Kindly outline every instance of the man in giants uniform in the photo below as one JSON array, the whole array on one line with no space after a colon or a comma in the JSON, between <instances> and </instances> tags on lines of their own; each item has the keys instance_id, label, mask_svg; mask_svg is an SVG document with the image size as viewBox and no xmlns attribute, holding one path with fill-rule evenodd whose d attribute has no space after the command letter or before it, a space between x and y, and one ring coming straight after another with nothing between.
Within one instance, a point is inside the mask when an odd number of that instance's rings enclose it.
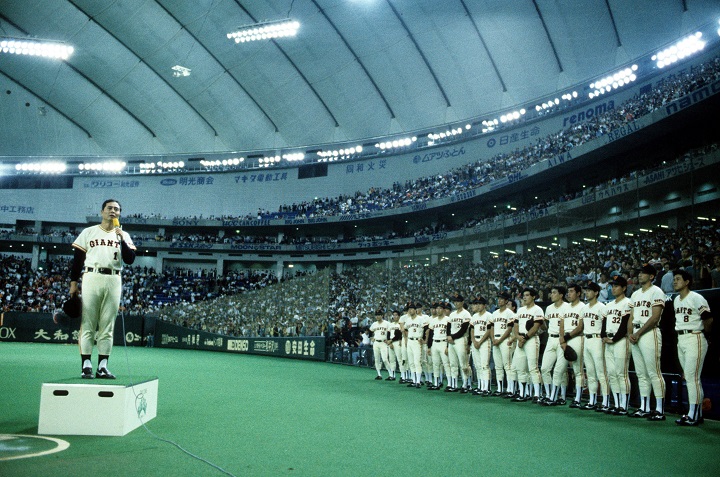
<instances>
[{"instance_id":1,"label":"man in giants uniform","mask_svg":"<svg viewBox=\"0 0 720 477\"><path fill-rule=\"evenodd\" d=\"M398 310L392 310L392 319L388 324L388 329L390 342L388 346L388 350L390 366L390 377L386 378L388 380L396 380L395 372L397 367L400 371L402 376L405 372L405 364L402 360L401 349L402 337L402 333L399 322L400 314Z\"/></svg>"},{"instance_id":2,"label":"man in giants uniform","mask_svg":"<svg viewBox=\"0 0 720 477\"><path fill-rule=\"evenodd\" d=\"M690 290L693 280L691 274L682 268L674 272L673 287L679 293L674 300L674 307L678 340L678 357L683 370L683 375L687 385L689 412L675 422L680 426L696 426L702 422L702 413L703 391L700 379L708 346L706 337L710 331L713 320L708 304L705 298L699 294Z\"/></svg>"},{"instance_id":3,"label":"man in giants uniform","mask_svg":"<svg viewBox=\"0 0 720 477\"><path fill-rule=\"evenodd\" d=\"M610 412L615 409L609 407L609 384L605 366L604 349L602 338L603 321L605 317L605 305L599 302L598 299L601 288L597 283L592 282L587 285L585 292L587 303L582 310L582 320L579 325L579 332L585 335L584 358L588 380L589 402L581 409L588 410L593 409L604 412ZM598 384L602 394L602 405L597 405L597 398Z\"/></svg>"},{"instance_id":4,"label":"man in giants uniform","mask_svg":"<svg viewBox=\"0 0 720 477\"><path fill-rule=\"evenodd\" d=\"M450 375L447 340L447 334L449 327L448 317L444 313L444 308L442 303L436 303L436 312L430 321L427 336L426 334L429 347L428 353L432 353L433 373L434 380L433 385L428 387L428 390L438 390L442 387L443 379L443 373L449 377Z\"/></svg>"},{"instance_id":5,"label":"man in giants uniform","mask_svg":"<svg viewBox=\"0 0 720 477\"><path fill-rule=\"evenodd\" d=\"M579 326L581 319L581 312L585 305L580 300L582 289L578 284L572 284L568 287L567 296L570 306L564 320L560 324L560 344L562 348L565 373L567 374L567 362L564 358L564 353L566 346L570 346L576 353L578 358L572 362L573 372L575 381L576 393L575 397L570 406L572 408L579 408L581 404L581 400L583 383L583 370L584 338L582 335L582 330ZM565 400L565 391L561 399Z\"/></svg>"},{"instance_id":6,"label":"man in giants uniform","mask_svg":"<svg viewBox=\"0 0 720 477\"><path fill-rule=\"evenodd\" d=\"M79 294L78 282L82 273L82 313L79 343L81 357L82 379L93 379L91 357L95 340L98 348L98 367L94 377L102 379L116 379L108 369L107 364L112 350L114 326L118 312L122 293L121 272L123 263L132 264L135 259L135 248L129 235L119 228L119 221L121 206L117 200L109 199L103 202L101 209L101 224L84 229L72 244L74 251L74 260L71 268L69 295L74 296Z\"/></svg>"},{"instance_id":7,"label":"man in giants uniform","mask_svg":"<svg viewBox=\"0 0 720 477\"><path fill-rule=\"evenodd\" d=\"M628 373L630 350L630 343L627 337L631 334L632 325L630 318L630 301L625 295L627 288L627 280L621 276L617 276L611 283L611 291L615 299L606 305L602 334L605 347L605 364L613 397L615 411L610 412L615 415L628 415L627 409L630 391L630 384Z\"/></svg>"},{"instance_id":8,"label":"man in giants uniform","mask_svg":"<svg viewBox=\"0 0 720 477\"><path fill-rule=\"evenodd\" d=\"M421 388L422 380L421 353L422 351L421 340L423 340L425 324L423 318L416 313L418 306L413 302L408 305L408 312L409 320L406 321L405 326L407 337L407 350L410 372L413 382L407 385L409 387Z\"/></svg>"},{"instance_id":9,"label":"man in giants uniform","mask_svg":"<svg viewBox=\"0 0 720 477\"><path fill-rule=\"evenodd\" d=\"M469 312L464 308L464 299L461 295L456 293L453 299L456 310L449 315L450 331L448 338L449 348L449 356L451 375L450 379L451 383L444 391L453 392L460 390L461 393L468 393L470 386L468 373L469 361L468 363L467 332L471 316ZM458 389L458 375L462 376L462 388Z\"/></svg>"},{"instance_id":10,"label":"man in giants uniform","mask_svg":"<svg viewBox=\"0 0 720 477\"><path fill-rule=\"evenodd\" d=\"M497 389L493 396L502 396L504 391L503 384L503 379L507 376L508 384L506 397L513 397L515 390L515 383L517 380L517 375L514 369L511 365L515 344L509 338L511 334L516 317L515 313L508 306L511 298L510 294L506 292L501 292L498 296L498 308L493 314L494 329L493 344L493 359L495 367L497 385Z\"/></svg>"},{"instance_id":11,"label":"man in giants uniform","mask_svg":"<svg viewBox=\"0 0 720 477\"><path fill-rule=\"evenodd\" d=\"M660 364L660 357L662 345L662 336L658 326L665 303L665 293L658 287L652 284L656 273L655 266L647 264L640 269L638 276L638 281L640 288L633 293L630 304L632 312L634 334L630 335L629 339L632 344L632 356L638 379L638 383L641 399L641 407L631 416L636 417L645 417L652 421L660 421L665 420L664 409L665 383L661 373ZM650 413L650 398L652 388L656 399L656 409Z\"/></svg>"},{"instance_id":12,"label":"man in giants uniform","mask_svg":"<svg viewBox=\"0 0 720 477\"><path fill-rule=\"evenodd\" d=\"M540 398L541 377L538 367L538 356L540 343L537 334L544 320L543 310L534 302L538 292L531 288L524 288L522 296L522 306L517 313L517 320L514 326L514 331L518 344L513 357L513 366L517 371L520 384L520 395L514 401L526 401L532 398L526 394L525 385L530 377L534 390L534 399L536 403Z\"/></svg>"},{"instance_id":13,"label":"man in giants uniform","mask_svg":"<svg viewBox=\"0 0 720 477\"><path fill-rule=\"evenodd\" d=\"M546 308L545 318L548 328L548 339L542 358L541 373L546 395L540 402L545 405L565 405L565 398L563 394L562 402L558 402L558 391L566 386L567 363L563 355L563 351L560 345L560 324L564 319L569 310L569 304L563 300L566 293L565 287L556 286L551 289L550 298L552 303Z\"/></svg>"},{"instance_id":14,"label":"man in giants uniform","mask_svg":"<svg viewBox=\"0 0 720 477\"><path fill-rule=\"evenodd\" d=\"M492 342L493 326L492 315L486 311L487 300L482 297L478 297L472 301L473 313L470 323L470 334L472 342L471 350L473 363L478 381L478 387L471 393L486 397L491 395L490 388L491 373L490 364L490 360L492 352Z\"/></svg>"},{"instance_id":15,"label":"man in giants uniform","mask_svg":"<svg viewBox=\"0 0 720 477\"><path fill-rule=\"evenodd\" d=\"M371 325L370 330L373 334L372 343L373 341L373 350L375 363L375 367L377 372L376 380L381 380L382 378L381 371L383 363L388 371L390 367L388 349L388 343L391 343L388 331L388 322L384 320L384 311L378 309L375 314L376 316L376 321Z\"/></svg>"}]
</instances>

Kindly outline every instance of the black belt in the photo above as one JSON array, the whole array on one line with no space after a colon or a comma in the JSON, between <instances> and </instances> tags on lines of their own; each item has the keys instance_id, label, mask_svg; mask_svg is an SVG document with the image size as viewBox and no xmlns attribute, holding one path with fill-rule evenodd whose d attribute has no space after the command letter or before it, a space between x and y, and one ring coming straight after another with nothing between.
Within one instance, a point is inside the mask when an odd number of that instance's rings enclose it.
<instances>
[{"instance_id":1,"label":"black belt","mask_svg":"<svg viewBox=\"0 0 720 477\"><path fill-rule=\"evenodd\" d=\"M607 337L609 338L613 338L615 335L615 333L606 333Z\"/></svg>"},{"instance_id":2,"label":"black belt","mask_svg":"<svg viewBox=\"0 0 720 477\"><path fill-rule=\"evenodd\" d=\"M678 335L691 334L698 334L702 333L701 331L691 330L678 330L677 333Z\"/></svg>"},{"instance_id":3,"label":"black belt","mask_svg":"<svg viewBox=\"0 0 720 477\"><path fill-rule=\"evenodd\" d=\"M444 342L448 341L446 339L440 340L438 340L434 339L433 342Z\"/></svg>"},{"instance_id":4,"label":"black belt","mask_svg":"<svg viewBox=\"0 0 720 477\"><path fill-rule=\"evenodd\" d=\"M420 340L420 338L407 338L410 340Z\"/></svg>"},{"instance_id":5,"label":"black belt","mask_svg":"<svg viewBox=\"0 0 720 477\"><path fill-rule=\"evenodd\" d=\"M585 337L588 338L599 338L602 336L599 334L586 334Z\"/></svg>"},{"instance_id":6,"label":"black belt","mask_svg":"<svg viewBox=\"0 0 720 477\"><path fill-rule=\"evenodd\" d=\"M87 272L91 272L98 273L106 275L117 275L121 273L119 272L121 271L108 268L100 268L86 267L85 270Z\"/></svg>"},{"instance_id":7,"label":"black belt","mask_svg":"<svg viewBox=\"0 0 720 477\"><path fill-rule=\"evenodd\" d=\"M639 329L643 326L640 324L633 324L634 329Z\"/></svg>"},{"instance_id":8,"label":"black belt","mask_svg":"<svg viewBox=\"0 0 720 477\"><path fill-rule=\"evenodd\" d=\"M554 338L558 338L561 336L558 334L549 334L549 336Z\"/></svg>"},{"instance_id":9,"label":"black belt","mask_svg":"<svg viewBox=\"0 0 720 477\"><path fill-rule=\"evenodd\" d=\"M474 336L474 338L479 340L480 339L482 338L482 334L481 336Z\"/></svg>"}]
</instances>

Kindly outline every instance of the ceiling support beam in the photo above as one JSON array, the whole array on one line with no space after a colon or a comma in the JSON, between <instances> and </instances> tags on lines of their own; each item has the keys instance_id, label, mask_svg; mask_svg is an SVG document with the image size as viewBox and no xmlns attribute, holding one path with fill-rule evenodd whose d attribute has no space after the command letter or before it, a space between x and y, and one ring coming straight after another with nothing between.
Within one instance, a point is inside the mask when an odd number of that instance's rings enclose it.
<instances>
[{"instance_id":1,"label":"ceiling support beam","mask_svg":"<svg viewBox=\"0 0 720 477\"><path fill-rule=\"evenodd\" d=\"M446 103L447 108L452 106L448 98L435 73L417 42L399 13L395 7L390 0L386 0L386 1L392 10L402 26L405 30L425 64L434 80Z\"/></svg>"},{"instance_id":2,"label":"ceiling support beam","mask_svg":"<svg viewBox=\"0 0 720 477\"><path fill-rule=\"evenodd\" d=\"M395 115L387 100L361 60L338 29L325 12L317 3L316 0L311 0L313 4L317 7L319 11L332 27L345 45L354 57L356 61L369 79L388 110L392 119L395 119Z\"/></svg>"},{"instance_id":3,"label":"ceiling support beam","mask_svg":"<svg viewBox=\"0 0 720 477\"><path fill-rule=\"evenodd\" d=\"M477 34L486 53L497 76L501 84L503 92L507 92L507 88L503 79L487 45L484 39L474 18L471 14L464 0L460 0L460 4L461 3Z\"/></svg>"},{"instance_id":4,"label":"ceiling support beam","mask_svg":"<svg viewBox=\"0 0 720 477\"><path fill-rule=\"evenodd\" d=\"M605 2L608 12L610 16L611 22L615 36L616 40L616 45L619 49L622 45L616 23L614 19L614 16L609 3L609 0L605 0Z\"/></svg>"},{"instance_id":5,"label":"ceiling support beam","mask_svg":"<svg viewBox=\"0 0 720 477\"><path fill-rule=\"evenodd\" d=\"M564 70L553 41L538 5L536 0L532 0L533 4L535 8L544 30L545 30L546 34L554 55L560 72L563 72Z\"/></svg>"}]
</instances>

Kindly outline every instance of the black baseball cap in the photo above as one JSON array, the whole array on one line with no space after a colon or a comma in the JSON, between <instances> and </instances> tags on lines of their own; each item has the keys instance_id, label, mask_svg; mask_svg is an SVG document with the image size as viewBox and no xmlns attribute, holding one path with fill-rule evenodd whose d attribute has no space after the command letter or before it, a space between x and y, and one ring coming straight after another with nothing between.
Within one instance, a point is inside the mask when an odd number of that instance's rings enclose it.
<instances>
[{"instance_id":1,"label":"black baseball cap","mask_svg":"<svg viewBox=\"0 0 720 477\"><path fill-rule=\"evenodd\" d=\"M487 301L484 297L480 296L478 296L471 302L472 304L487 305Z\"/></svg>"},{"instance_id":2,"label":"black baseball cap","mask_svg":"<svg viewBox=\"0 0 720 477\"><path fill-rule=\"evenodd\" d=\"M585 288L593 291L597 293L599 293L601 289L599 285L598 284L594 282L590 282Z\"/></svg>"},{"instance_id":3,"label":"black baseball cap","mask_svg":"<svg viewBox=\"0 0 720 477\"><path fill-rule=\"evenodd\" d=\"M627 279L621 276L618 276L609 283L612 285L617 285L623 287L627 287L628 284Z\"/></svg>"},{"instance_id":4,"label":"black baseball cap","mask_svg":"<svg viewBox=\"0 0 720 477\"><path fill-rule=\"evenodd\" d=\"M463 296L459 293L455 293L452 298L452 301L455 302L463 302L465 301Z\"/></svg>"},{"instance_id":5,"label":"black baseball cap","mask_svg":"<svg viewBox=\"0 0 720 477\"><path fill-rule=\"evenodd\" d=\"M639 270L639 273L643 273L651 275L656 276L657 272L657 269L652 265L648 264L644 264Z\"/></svg>"},{"instance_id":6,"label":"black baseball cap","mask_svg":"<svg viewBox=\"0 0 720 477\"><path fill-rule=\"evenodd\" d=\"M510 300L511 299L511 295L508 292L504 291L497 294L498 298L502 298L506 300Z\"/></svg>"}]
</instances>

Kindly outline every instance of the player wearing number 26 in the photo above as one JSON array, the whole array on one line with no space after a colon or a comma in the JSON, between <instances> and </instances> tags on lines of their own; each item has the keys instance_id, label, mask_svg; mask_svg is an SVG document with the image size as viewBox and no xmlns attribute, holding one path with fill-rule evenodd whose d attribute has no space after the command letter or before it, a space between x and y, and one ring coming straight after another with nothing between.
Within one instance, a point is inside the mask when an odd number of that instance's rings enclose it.
<instances>
[{"instance_id":1,"label":"player wearing number 26","mask_svg":"<svg viewBox=\"0 0 720 477\"><path fill-rule=\"evenodd\" d=\"M78 282L82 274L82 315L79 342L82 366L82 379L93 379L92 366L90 359L95 341L98 349L98 365L95 377L102 379L112 379L116 377L107 369L107 363L112 350L114 326L120 304L122 288L121 273L123 263L132 264L135 259L135 248L129 235L120 228L119 221L121 206L117 200L109 199L102 203L101 212L102 223L84 229L72 244L74 251L74 258L70 276L70 295L75 297L79 292Z\"/></svg>"}]
</instances>

